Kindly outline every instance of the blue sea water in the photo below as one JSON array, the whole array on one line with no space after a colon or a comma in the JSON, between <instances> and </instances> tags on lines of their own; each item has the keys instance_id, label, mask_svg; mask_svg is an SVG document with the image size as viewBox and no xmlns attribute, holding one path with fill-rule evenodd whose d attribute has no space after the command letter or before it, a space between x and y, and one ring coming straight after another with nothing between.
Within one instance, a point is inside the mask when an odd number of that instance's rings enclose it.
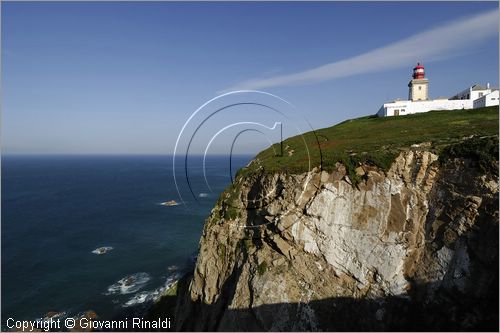
<instances>
[{"instance_id":1,"label":"blue sea water","mask_svg":"<svg viewBox=\"0 0 500 333\"><path fill-rule=\"evenodd\" d=\"M102 319L114 317L124 309L124 305L140 293L146 294L164 285L189 259L196 251L204 222L220 193L230 182L227 157L211 157L205 168L213 193L203 185L203 175L200 159L188 171L195 198L186 193L185 183L180 183L186 205L167 207L159 203L172 199L180 202L174 182L171 156L2 156L1 234L2 266L1 294L3 322L10 317L20 320L43 317L49 311L65 312L70 315L93 309ZM111 287L124 277L138 273L146 273L138 275L144 283L124 291ZM248 163L250 156L233 157L233 168L238 168ZM110 246L114 249L102 256L90 252L100 246ZM184 176L185 170L178 167L179 180Z\"/></svg>"}]
</instances>

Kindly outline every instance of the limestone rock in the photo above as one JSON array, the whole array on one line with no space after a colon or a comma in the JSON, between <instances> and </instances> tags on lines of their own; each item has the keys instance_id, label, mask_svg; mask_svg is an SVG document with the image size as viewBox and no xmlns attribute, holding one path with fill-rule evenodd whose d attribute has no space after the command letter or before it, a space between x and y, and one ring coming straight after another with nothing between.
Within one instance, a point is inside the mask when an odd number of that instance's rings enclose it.
<instances>
[{"instance_id":1,"label":"limestone rock","mask_svg":"<svg viewBox=\"0 0 500 333\"><path fill-rule=\"evenodd\" d=\"M455 330L498 327L498 289L490 290L498 287L498 180L463 161L450 161L439 167L438 156L424 149L429 145L423 144L420 149L401 152L386 173L373 166L359 166L355 172L365 178L358 186L353 186L340 163L332 173L316 170L298 175L275 174L240 179L241 187L234 206L239 210L237 219L221 219L228 207L223 198L213 210L205 225L195 270L189 283L180 295L175 318L176 330L406 330L412 329Z\"/></svg>"}]
</instances>

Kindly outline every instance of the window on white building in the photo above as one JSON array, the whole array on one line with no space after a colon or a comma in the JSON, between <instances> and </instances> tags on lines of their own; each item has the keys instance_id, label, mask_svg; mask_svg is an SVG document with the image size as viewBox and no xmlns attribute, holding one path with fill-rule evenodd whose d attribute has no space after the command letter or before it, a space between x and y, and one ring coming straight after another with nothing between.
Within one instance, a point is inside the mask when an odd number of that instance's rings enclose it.
<instances>
[{"instance_id":1,"label":"window on white building","mask_svg":"<svg viewBox=\"0 0 500 333\"><path fill-rule=\"evenodd\" d=\"M479 97L482 97L483 95L483 93L481 91L479 94Z\"/></svg>"}]
</instances>

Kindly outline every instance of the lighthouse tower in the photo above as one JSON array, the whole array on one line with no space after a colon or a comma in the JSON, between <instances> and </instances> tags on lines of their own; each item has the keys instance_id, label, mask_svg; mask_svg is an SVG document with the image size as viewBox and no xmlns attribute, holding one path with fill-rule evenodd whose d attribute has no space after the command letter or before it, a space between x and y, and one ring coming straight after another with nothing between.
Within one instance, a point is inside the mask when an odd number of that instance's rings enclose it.
<instances>
[{"instance_id":1,"label":"lighthouse tower","mask_svg":"<svg viewBox=\"0 0 500 333\"><path fill-rule=\"evenodd\" d=\"M425 78L425 70L423 66L418 62L417 65L413 70L412 80L408 83L409 91L409 100L414 101L421 101L428 100L428 88L429 82L427 78Z\"/></svg>"}]
</instances>

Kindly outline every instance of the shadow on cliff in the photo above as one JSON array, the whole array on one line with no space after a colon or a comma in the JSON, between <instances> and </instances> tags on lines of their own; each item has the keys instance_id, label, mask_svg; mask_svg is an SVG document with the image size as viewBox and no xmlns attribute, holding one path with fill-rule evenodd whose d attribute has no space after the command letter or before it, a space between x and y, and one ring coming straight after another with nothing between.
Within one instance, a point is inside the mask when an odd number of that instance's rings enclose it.
<instances>
[{"instance_id":1,"label":"shadow on cliff","mask_svg":"<svg viewBox=\"0 0 500 333\"><path fill-rule=\"evenodd\" d=\"M411 287L406 295L368 298L335 297L311 301L307 303L282 303L261 305L240 309L231 309L230 305L237 292L236 287L241 279L242 270L241 262L248 262L248 255L245 251L219 292L217 300L210 304L192 301L189 289L192 277L189 273L178 282L177 296L166 296L151 307L146 318L150 320L161 318L170 317L173 325L172 330L183 331L499 331L499 299L498 222L491 223L491 217L481 216L471 232L454 241L467 243L471 265L468 282L458 289L456 279L461 280L460 271L450 271L439 282L423 282L409 279ZM493 201L485 203L483 209L498 212L498 197ZM438 237L435 241L437 251L444 243L443 237ZM255 296L250 288L249 303L253 305Z\"/></svg>"},{"instance_id":2,"label":"shadow on cliff","mask_svg":"<svg viewBox=\"0 0 500 333\"><path fill-rule=\"evenodd\" d=\"M182 331L499 331L499 302L498 275L491 281L488 296L482 298L467 296L457 290L441 290L432 284L423 284L418 286L405 297L389 297L370 299L358 299L342 297L311 301L307 303L284 303L261 305L246 309L228 309L228 300L220 299L211 305L190 301L188 290L191 276L185 276L179 283L179 299L175 296L165 297L152 308L148 316L149 320L170 317L174 325L173 330ZM422 295L430 290L436 290L432 301Z\"/></svg>"}]
</instances>

